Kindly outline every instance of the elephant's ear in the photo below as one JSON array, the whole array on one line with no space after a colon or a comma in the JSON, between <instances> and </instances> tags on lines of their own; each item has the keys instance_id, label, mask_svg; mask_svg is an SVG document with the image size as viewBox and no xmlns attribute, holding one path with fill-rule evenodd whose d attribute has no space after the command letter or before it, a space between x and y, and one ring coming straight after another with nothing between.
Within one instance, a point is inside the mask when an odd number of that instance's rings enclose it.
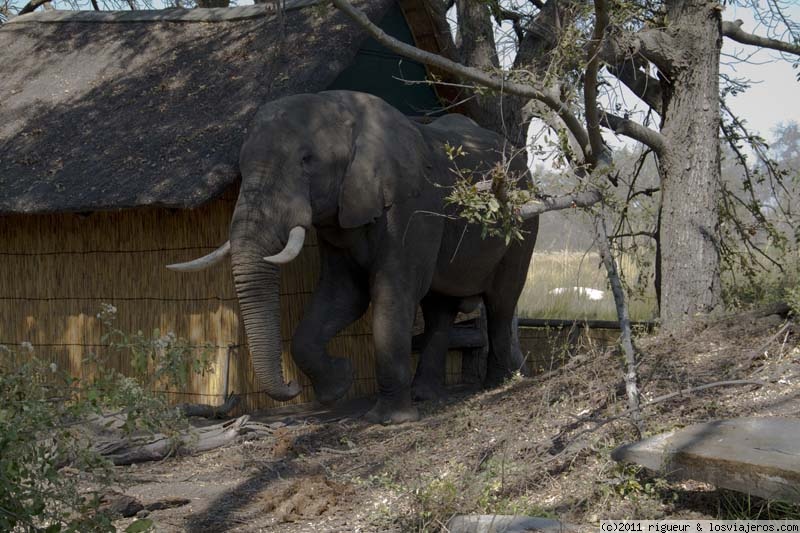
<instances>
[{"instance_id":1,"label":"elephant's ear","mask_svg":"<svg viewBox=\"0 0 800 533\"><path fill-rule=\"evenodd\" d=\"M365 113L357 119L350 162L340 187L339 206L339 223L342 228L351 228L369 224L381 216L387 207L418 195L425 179L428 149L419 130L401 113L376 97L369 97L375 99L359 110Z\"/></svg>"}]
</instances>

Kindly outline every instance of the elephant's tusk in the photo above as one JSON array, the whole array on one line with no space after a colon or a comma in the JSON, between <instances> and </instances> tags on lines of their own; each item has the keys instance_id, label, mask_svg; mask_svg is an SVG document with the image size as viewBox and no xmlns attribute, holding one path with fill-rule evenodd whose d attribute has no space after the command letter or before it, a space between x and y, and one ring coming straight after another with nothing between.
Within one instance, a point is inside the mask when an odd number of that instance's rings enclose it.
<instances>
[{"instance_id":1,"label":"elephant's tusk","mask_svg":"<svg viewBox=\"0 0 800 533\"><path fill-rule=\"evenodd\" d=\"M189 262L167 265L167 268L174 271L187 272L198 271L203 270L218 263L226 256L230 253L231 246L230 241L226 241L224 244L214 251L207 255Z\"/></svg>"},{"instance_id":2,"label":"elephant's tusk","mask_svg":"<svg viewBox=\"0 0 800 533\"><path fill-rule=\"evenodd\" d=\"M272 256L264 257L264 260L273 264L285 264L295 259L300 252L304 243L305 233L306 229L301 226L295 226L290 232L288 242L281 252Z\"/></svg>"}]
</instances>

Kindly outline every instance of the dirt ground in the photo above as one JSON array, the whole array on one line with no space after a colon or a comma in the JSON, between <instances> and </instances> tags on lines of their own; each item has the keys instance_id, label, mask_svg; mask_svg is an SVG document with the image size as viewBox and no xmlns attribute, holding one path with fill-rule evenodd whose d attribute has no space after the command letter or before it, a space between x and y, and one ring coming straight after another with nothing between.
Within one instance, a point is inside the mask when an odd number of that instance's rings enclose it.
<instances>
[{"instance_id":1,"label":"dirt ground","mask_svg":"<svg viewBox=\"0 0 800 533\"><path fill-rule=\"evenodd\" d=\"M456 513L523 514L563 519L574 524L597 524L601 519L736 518L745 506L750 513L756 504L702 483L673 483L629 467L619 467L608 457L613 447L637 439L634 428L623 414L626 407L621 358L612 350L588 346L564 353L551 372L534 378L516 378L501 388L472 394L460 393L444 404L421 404L422 419L415 423L387 427L367 425L354 416L370 406L359 401L347 411L287 417L276 423L276 415L260 417L273 428L269 436L243 436L233 445L197 456L118 468L124 483L119 489L146 504L185 498L189 503L148 512L156 531L239 532L262 531L437 531ZM709 419L757 415L800 416L800 325L775 315L764 317L744 314L699 324L676 335L652 334L638 338L646 436ZM738 380L759 381L762 385L736 383L679 394L668 400L646 405L659 396L716 382ZM134 519L120 519L117 524L122 529Z\"/></svg>"}]
</instances>

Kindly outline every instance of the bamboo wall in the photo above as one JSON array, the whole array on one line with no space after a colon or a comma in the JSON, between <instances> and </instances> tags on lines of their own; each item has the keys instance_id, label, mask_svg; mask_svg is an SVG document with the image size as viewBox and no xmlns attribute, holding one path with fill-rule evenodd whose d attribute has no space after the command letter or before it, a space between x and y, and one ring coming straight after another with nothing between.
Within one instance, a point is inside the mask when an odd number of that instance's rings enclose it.
<instances>
[{"instance_id":1,"label":"bamboo wall","mask_svg":"<svg viewBox=\"0 0 800 533\"><path fill-rule=\"evenodd\" d=\"M593 349L603 349L616 343L619 336L619 330L592 328L576 326L568 328L520 327L519 332L520 345L530 376L550 371L559 366L571 356L580 352L584 353Z\"/></svg>"},{"instance_id":2,"label":"bamboo wall","mask_svg":"<svg viewBox=\"0 0 800 533\"><path fill-rule=\"evenodd\" d=\"M114 304L118 310L117 327L126 332L172 331L196 345L213 344L213 373L194 377L185 391L169 391L170 398L176 402L219 404L225 387L225 362L230 344L242 346L232 351L228 374L229 390L243 395L242 410L248 411L282 405L257 390L238 309L229 262L199 273L178 273L167 270L165 264L185 261L207 253L225 241L237 191L231 190L220 199L198 210L172 210L153 208L87 214L19 215L0 217L0 344L18 346L23 340L32 343L38 356L54 362L76 375L87 377L92 370L81 362L89 352L108 354L113 367L125 372L129 367L125 353L110 353L101 341L102 325L96 316L102 303ZM281 299L284 364L287 379L299 379L304 392L288 404L313 401L311 384L292 362L288 352L291 335L316 283L319 265L313 233L299 258L282 269ZM368 314L331 341L330 353L351 358L356 378L348 397L364 396L375 392L374 361ZM455 353L448 360L448 381L456 382L460 375L460 361Z\"/></svg>"}]
</instances>

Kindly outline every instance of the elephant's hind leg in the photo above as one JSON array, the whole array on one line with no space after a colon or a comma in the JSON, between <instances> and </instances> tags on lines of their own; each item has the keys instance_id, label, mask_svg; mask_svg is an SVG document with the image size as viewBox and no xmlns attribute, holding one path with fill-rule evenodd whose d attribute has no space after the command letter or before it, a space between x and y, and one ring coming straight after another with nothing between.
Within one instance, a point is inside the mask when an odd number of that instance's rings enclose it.
<instances>
[{"instance_id":1,"label":"elephant's hind leg","mask_svg":"<svg viewBox=\"0 0 800 533\"><path fill-rule=\"evenodd\" d=\"M501 384L518 372L524 372L525 361L520 349L515 328L514 309L497 302L491 302L487 297L487 315L489 346L489 351L487 362L486 376L484 380L484 386L490 388Z\"/></svg>"},{"instance_id":2,"label":"elephant's hind leg","mask_svg":"<svg viewBox=\"0 0 800 533\"><path fill-rule=\"evenodd\" d=\"M369 304L369 290L363 273L342 253L320 241L321 274L319 283L294 334L291 348L294 361L311 380L317 401L329 405L345 395L353 383L352 366L348 359L340 357L331 357L326 348L327 343L338 333L363 315Z\"/></svg>"},{"instance_id":3,"label":"elephant's hind leg","mask_svg":"<svg viewBox=\"0 0 800 533\"><path fill-rule=\"evenodd\" d=\"M524 243L511 245L517 247L506 255L496 271L491 287L483 297L486 305L489 346L486 374L484 385L490 387L498 385L517 372L525 372L523 356L520 349L515 317L515 309L526 279L526 275L535 239L535 232L534 237Z\"/></svg>"},{"instance_id":4,"label":"elephant's hind leg","mask_svg":"<svg viewBox=\"0 0 800 533\"><path fill-rule=\"evenodd\" d=\"M416 400L437 400L446 397L445 382L445 370L450 331L460 306L460 299L443 295L430 291L421 302L425 324L422 346L420 356L412 386L412 398Z\"/></svg>"}]
</instances>

